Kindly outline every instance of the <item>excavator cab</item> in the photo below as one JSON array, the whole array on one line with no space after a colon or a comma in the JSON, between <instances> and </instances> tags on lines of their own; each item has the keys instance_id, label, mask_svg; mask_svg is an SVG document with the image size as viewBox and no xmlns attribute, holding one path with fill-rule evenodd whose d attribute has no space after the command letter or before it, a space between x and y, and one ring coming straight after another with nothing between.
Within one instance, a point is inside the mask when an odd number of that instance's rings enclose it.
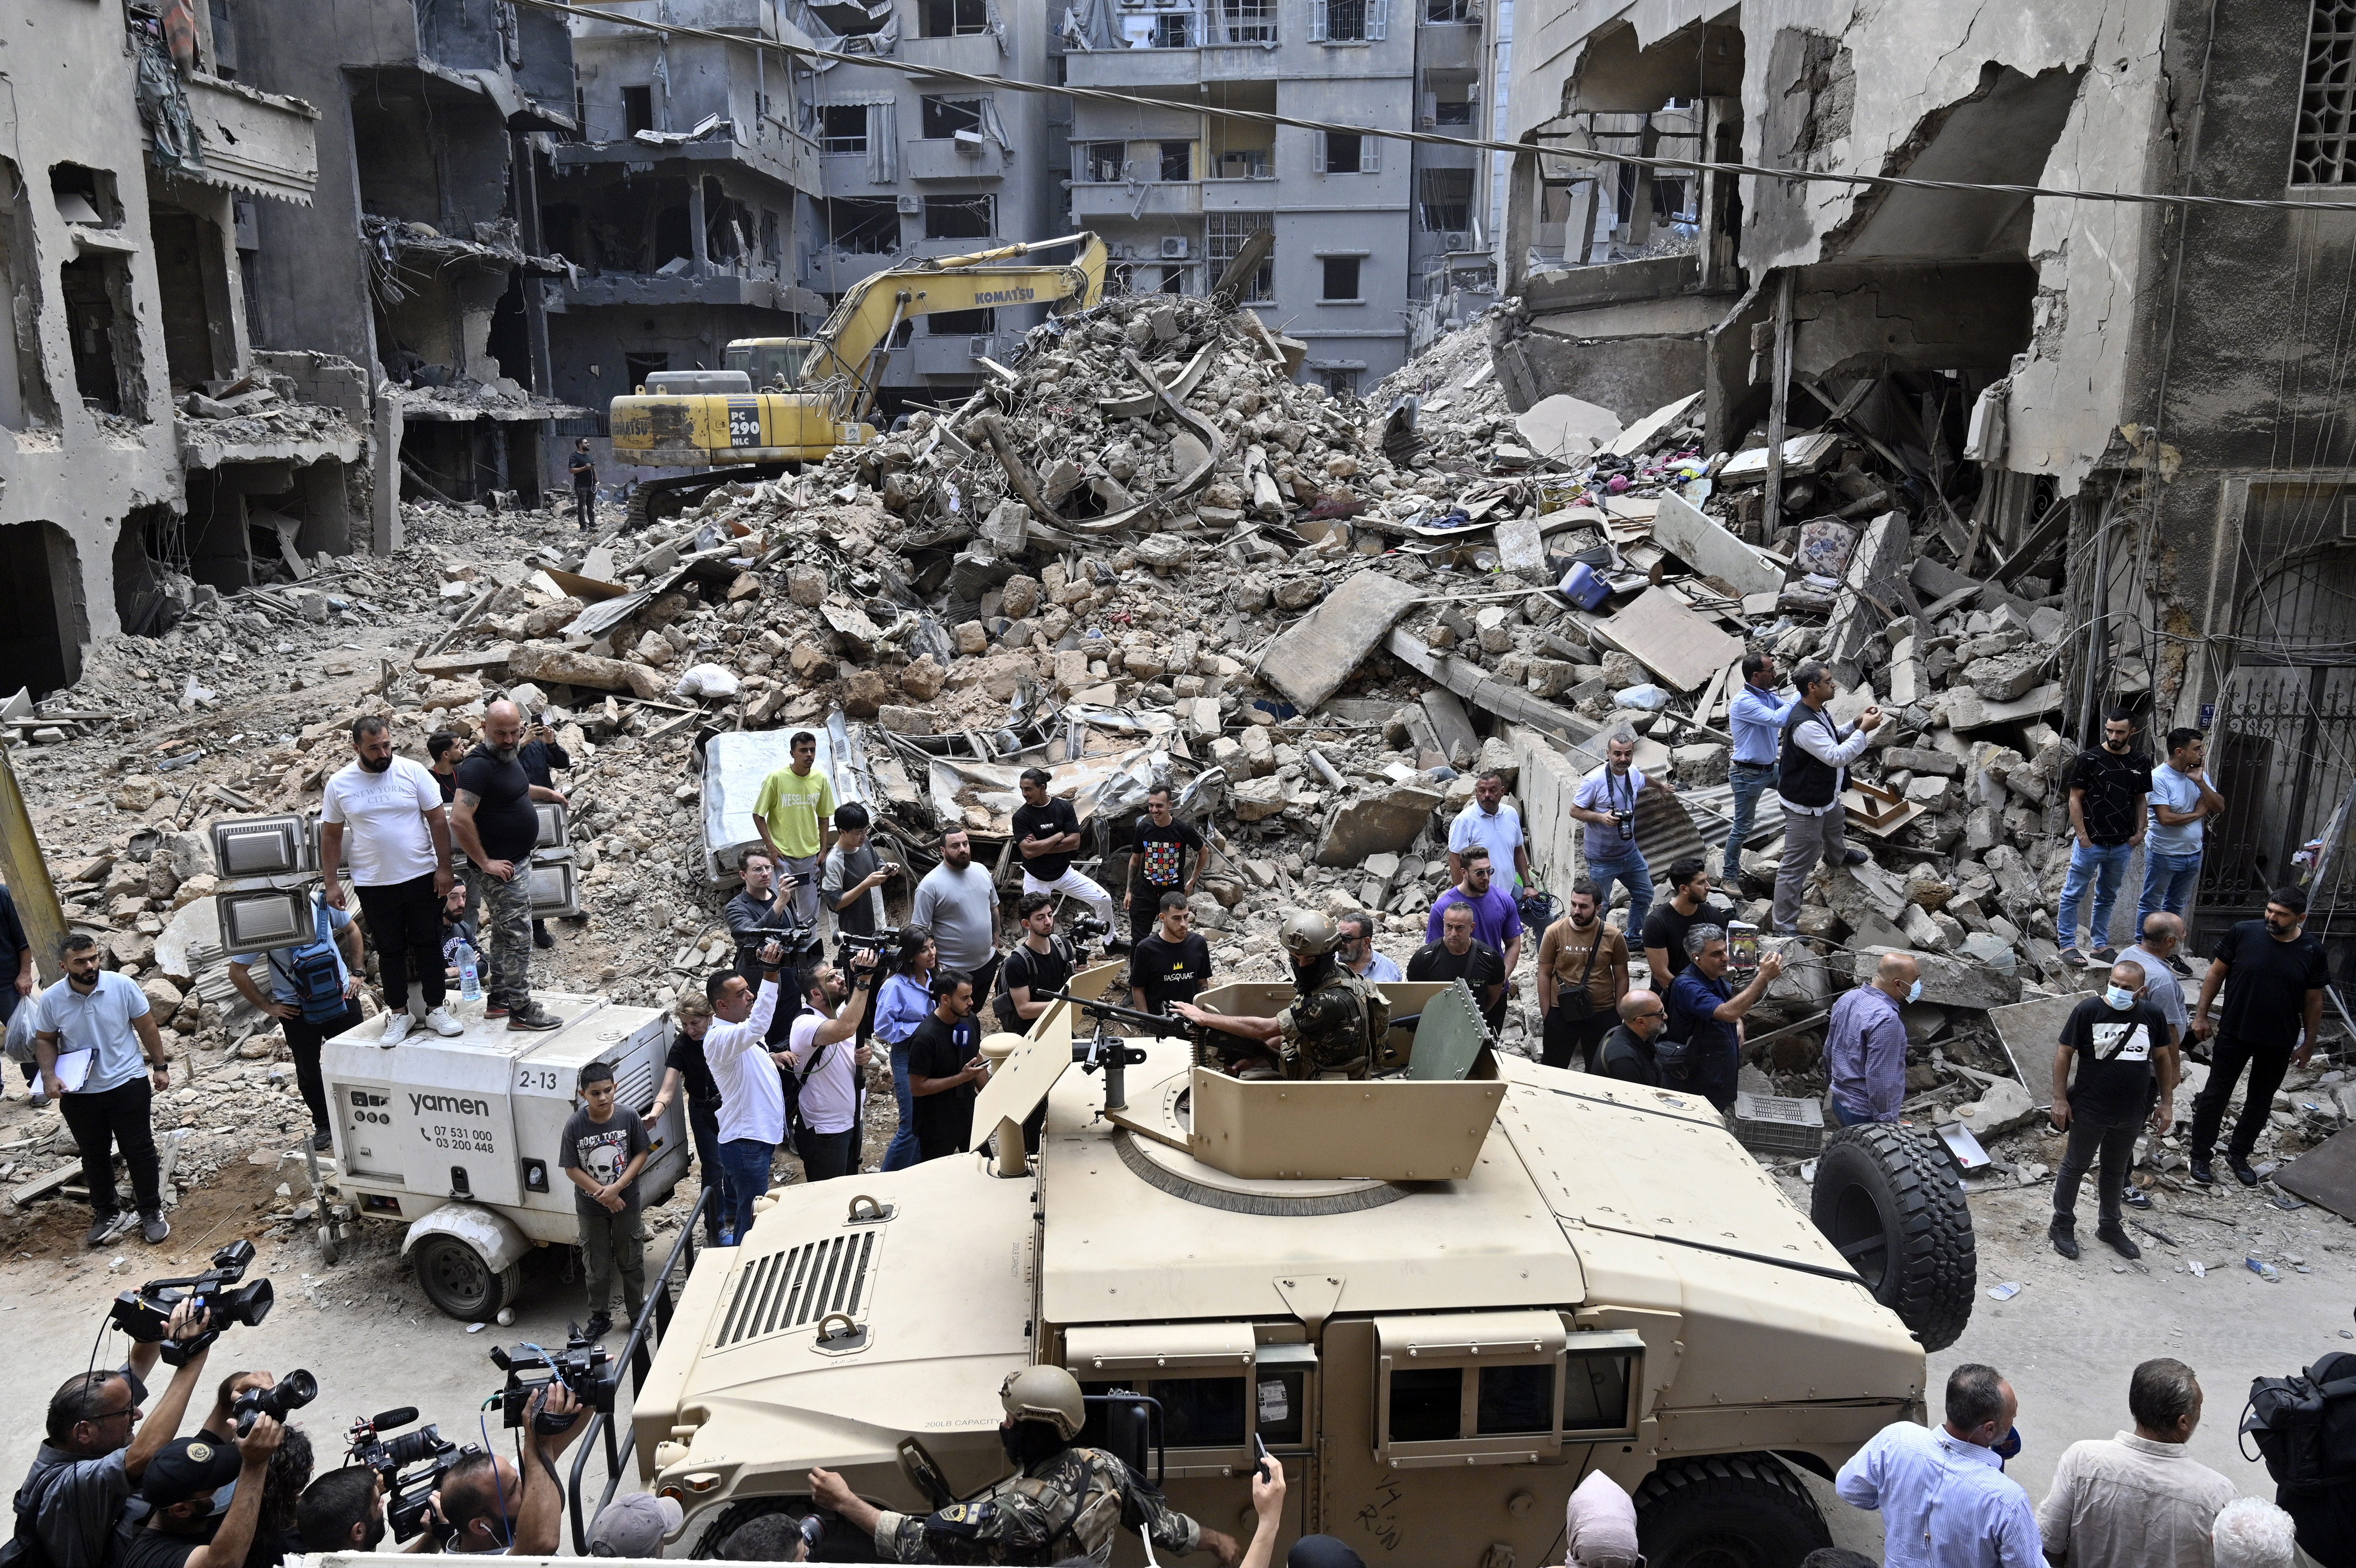
<instances>
[{"instance_id":1,"label":"excavator cab","mask_svg":"<svg viewBox=\"0 0 2356 1568\"><path fill-rule=\"evenodd\" d=\"M727 369L745 372L755 390L802 390L805 368L824 357L819 344L806 338L755 338L733 341L724 351L724 364Z\"/></svg>"}]
</instances>

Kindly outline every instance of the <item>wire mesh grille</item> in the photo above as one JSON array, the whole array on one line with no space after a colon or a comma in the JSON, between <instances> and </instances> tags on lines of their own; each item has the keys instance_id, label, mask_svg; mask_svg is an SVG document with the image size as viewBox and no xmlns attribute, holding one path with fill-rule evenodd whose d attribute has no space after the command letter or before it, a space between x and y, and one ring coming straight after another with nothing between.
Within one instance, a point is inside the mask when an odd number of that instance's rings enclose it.
<instances>
[{"instance_id":1,"label":"wire mesh grille","mask_svg":"<svg viewBox=\"0 0 2356 1568\"><path fill-rule=\"evenodd\" d=\"M2295 144L2292 183L2299 185L2337 185L2356 179L2356 0L2314 0L2301 105Z\"/></svg>"}]
</instances>

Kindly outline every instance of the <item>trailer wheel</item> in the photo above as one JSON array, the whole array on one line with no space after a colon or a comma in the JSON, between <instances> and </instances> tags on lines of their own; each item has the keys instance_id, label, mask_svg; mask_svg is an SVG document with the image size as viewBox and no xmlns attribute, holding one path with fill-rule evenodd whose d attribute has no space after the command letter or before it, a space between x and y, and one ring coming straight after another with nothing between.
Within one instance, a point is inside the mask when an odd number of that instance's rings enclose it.
<instances>
[{"instance_id":1,"label":"trailer wheel","mask_svg":"<svg viewBox=\"0 0 2356 1568\"><path fill-rule=\"evenodd\" d=\"M1942 1350L1958 1339L1970 1320L1976 1293L1976 1256L1973 1223L1965 1196L1942 1145L1927 1129L1877 1123L1844 1128L1828 1138L1819 1157L1811 1204L1811 1220L1858 1272L1876 1299L1892 1309L1926 1350Z\"/></svg>"},{"instance_id":2,"label":"trailer wheel","mask_svg":"<svg viewBox=\"0 0 2356 1568\"><path fill-rule=\"evenodd\" d=\"M333 1225L323 1225L317 1228L316 1239L323 1259L327 1265L334 1266L339 1260L339 1244L335 1235Z\"/></svg>"},{"instance_id":3,"label":"trailer wheel","mask_svg":"<svg viewBox=\"0 0 2356 1568\"><path fill-rule=\"evenodd\" d=\"M1811 1552L1832 1545L1830 1533L1815 1504L1800 1481L1772 1455L1751 1453L1674 1459L1658 1466L1635 1491L1639 1542L1647 1568L1796 1568Z\"/></svg>"},{"instance_id":4,"label":"trailer wheel","mask_svg":"<svg viewBox=\"0 0 2356 1568\"><path fill-rule=\"evenodd\" d=\"M414 1249L414 1264L420 1285L435 1307L446 1315L463 1321L490 1321L517 1296L521 1274L519 1263L495 1273L481 1255L458 1237L440 1233L423 1238Z\"/></svg>"}]
</instances>

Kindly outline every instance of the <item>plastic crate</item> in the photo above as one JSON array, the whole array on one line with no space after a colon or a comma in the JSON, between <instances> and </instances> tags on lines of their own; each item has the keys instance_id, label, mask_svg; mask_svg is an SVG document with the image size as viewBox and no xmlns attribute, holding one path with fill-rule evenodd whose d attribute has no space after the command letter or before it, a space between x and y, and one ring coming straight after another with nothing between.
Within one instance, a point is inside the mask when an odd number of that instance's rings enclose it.
<instances>
[{"instance_id":1,"label":"plastic crate","mask_svg":"<svg viewBox=\"0 0 2356 1568\"><path fill-rule=\"evenodd\" d=\"M1738 1091L1735 1099L1733 1131L1740 1143L1754 1153L1783 1157L1810 1157L1820 1154L1824 1139L1824 1116L1821 1103L1817 1100L1760 1095Z\"/></svg>"}]
</instances>

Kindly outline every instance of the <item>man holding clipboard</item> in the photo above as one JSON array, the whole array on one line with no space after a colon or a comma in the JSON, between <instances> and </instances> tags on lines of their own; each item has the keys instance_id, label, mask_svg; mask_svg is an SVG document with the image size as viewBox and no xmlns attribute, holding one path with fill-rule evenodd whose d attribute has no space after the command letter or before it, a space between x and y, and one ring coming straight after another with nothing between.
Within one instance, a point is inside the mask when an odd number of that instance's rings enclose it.
<instances>
[{"instance_id":1,"label":"man holding clipboard","mask_svg":"<svg viewBox=\"0 0 2356 1568\"><path fill-rule=\"evenodd\" d=\"M98 943L85 933L72 933L59 945L67 977L43 991L35 1004L36 1050L45 1091L56 1099L79 1147L93 1221L85 1244L100 1246L136 1227L150 1244L162 1243L170 1232L162 1211L159 1164L151 1125L152 1095L169 1089L168 1061L145 991L123 975L101 968ZM136 1221L121 1213L112 1168L112 1149L119 1144L130 1171L139 1211Z\"/></svg>"}]
</instances>

